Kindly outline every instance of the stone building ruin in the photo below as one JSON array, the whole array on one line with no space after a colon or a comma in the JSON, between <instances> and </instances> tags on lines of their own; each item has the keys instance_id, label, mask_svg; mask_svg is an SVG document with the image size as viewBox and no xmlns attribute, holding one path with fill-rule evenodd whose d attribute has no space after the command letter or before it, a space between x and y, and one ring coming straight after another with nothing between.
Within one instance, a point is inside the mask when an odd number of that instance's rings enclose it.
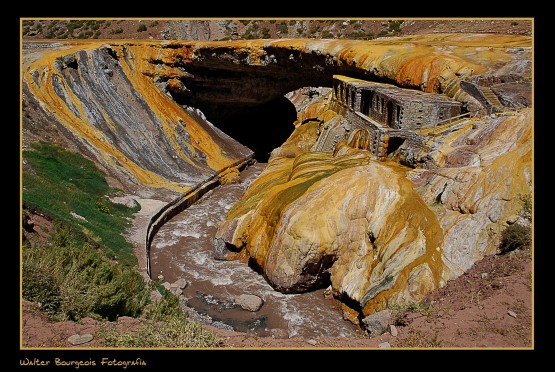
<instances>
[{"instance_id":1,"label":"stone building ruin","mask_svg":"<svg viewBox=\"0 0 555 372\"><path fill-rule=\"evenodd\" d=\"M371 141L371 152L381 160L385 160L389 154L396 150L407 140L410 145L421 147L424 142L424 137L417 132L420 130L434 128L461 116L462 104L445 96L408 89L399 88L393 85L373 82L352 78L340 75L333 75L333 85L332 108L340 115L324 124L322 133L312 149L314 151L332 151L337 143L348 137L350 132L357 128L369 130Z\"/></svg>"}]
</instances>

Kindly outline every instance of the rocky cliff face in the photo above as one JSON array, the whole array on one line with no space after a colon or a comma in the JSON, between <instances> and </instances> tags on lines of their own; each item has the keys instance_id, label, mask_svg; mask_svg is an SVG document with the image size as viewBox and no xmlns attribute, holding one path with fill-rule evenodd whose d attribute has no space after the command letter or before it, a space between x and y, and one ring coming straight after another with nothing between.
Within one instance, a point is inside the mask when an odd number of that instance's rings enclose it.
<instances>
[{"instance_id":1,"label":"rocky cliff face","mask_svg":"<svg viewBox=\"0 0 555 372\"><path fill-rule=\"evenodd\" d=\"M238 143L207 121L201 112L193 108L183 108L156 87L149 77L141 71L144 61L140 48L131 49L121 45L104 45L92 43L48 52L24 69L25 90L45 111L54 116L57 125L94 158L128 187L146 192L158 189L183 192L206 179L231 167L236 166L252 156L252 151ZM24 128L33 127L32 121L24 120Z\"/></svg>"}]
</instances>

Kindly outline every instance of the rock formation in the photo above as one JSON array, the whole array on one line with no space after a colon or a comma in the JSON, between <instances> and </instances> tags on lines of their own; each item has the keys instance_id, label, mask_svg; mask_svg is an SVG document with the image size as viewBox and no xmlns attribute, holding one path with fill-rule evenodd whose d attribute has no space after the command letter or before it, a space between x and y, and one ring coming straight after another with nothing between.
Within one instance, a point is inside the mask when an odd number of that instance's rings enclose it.
<instances>
[{"instance_id":1,"label":"rock formation","mask_svg":"<svg viewBox=\"0 0 555 372\"><path fill-rule=\"evenodd\" d=\"M221 257L236 257L244 251L275 288L285 292L301 292L331 284L334 295L365 316L393 305L400 305L420 300L429 292L462 273L487 254L496 253L501 232L521 206L520 196L530 194L532 189L532 116L529 98L523 107L508 98L503 106L504 113L488 115L488 107L459 87L452 97L463 102L472 115L435 127L413 131L424 141L417 146L408 140L381 162L369 150L370 134L358 129L336 145L334 151L314 152L318 140L332 127L345 120L345 111L335 100L332 92L299 114L295 131L283 145L274 151L268 166L244 197L228 214L228 219L220 225L217 240ZM524 67L511 76L516 92L530 76ZM498 81L499 73L482 69L483 74L467 78L473 81ZM506 97L530 97L530 92L520 95L510 88ZM527 66L527 60L514 60L514 65ZM453 83L450 89L438 91L455 92ZM228 253L222 253L221 246L227 246Z\"/></svg>"},{"instance_id":2,"label":"rock formation","mask_svg":"<svg viewBox=\"0 0 555 372\"><path fill-rule=\"evenodd\" d=\"M391 305L421 300L427 293L460 274L485 255L494 253L506 222L518 212L521 196L532 193L533 116L531 111L532 41L528 36L481 34L432 34L366 41L297 39L206 42L194 41L116 41L109 44L87 42L57 45L23 67L23 94L38 103L33 106L54 118L61 131L123 183L147 190L172 190L174 197L220 174L221 180L237 180L237 167L251 160L254 153L217 129L219 119L281 100L285 94L303 87L332 87L334 74L440 95L459 103L466 117L413 131L418 141L399 142L379 158L373 151L371 130L349 128L346 111L330 92L309 106L303 104L289 138L272 153L268 166L220 226L216 242L216 257L250 259L276 289L285 292L300 292L331 284L333 294L364 317ZM332 149L316 152L318 140L332 128L348 128ZM267 120L262 116L247 130L265 132ZM33 121L23 118L23 128L27 131Z\"/></svg>"},{"instance_id":3,"label":"rock formation","mask_svg":"<svg viewBox=\"0 0 555 372\"><path fill-rule=\"evenodd\" d=\"M81 151L87 152L129 188L147 190L162 189L183 192L212 176L244 162L253 156L252 151L238 143L207 121L201 112L193 108L185 109L157 88L149 78L141 72L141 64L144 60L124 46L112 46L95 43L75 46L73 48L49 51L40 59L24 68L24 88L28 95L39 102L41 107L55 117L58 127L80 145ZM31 125L24 121L24 128Z\"/></svg>"}]
</instances>

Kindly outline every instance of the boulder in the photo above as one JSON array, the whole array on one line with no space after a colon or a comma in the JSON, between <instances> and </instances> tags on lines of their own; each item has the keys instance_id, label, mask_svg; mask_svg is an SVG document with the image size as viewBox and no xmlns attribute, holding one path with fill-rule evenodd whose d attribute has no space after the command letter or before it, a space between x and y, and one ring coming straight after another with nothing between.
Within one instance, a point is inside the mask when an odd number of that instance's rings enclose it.
<instances>
[{"instance_id":1,"label":"boulder","mask_svg":"<svg viewBox=\"0 0 555 372\"><path fill-rule=\"evenodd\" d=\"M374 313L366 317L362 320L363 325L367 333L371 337L375 337L380 335L386 332L390 329L389 327L394 321L394 317L392 311L388 309Z\"/></svg>"},{"instance_id":2,"label":"boulder","mask_svg":"<svg viewBox=\"0 0 555 372\"><path fill-rule=\"evenodd\" d=\"M129 195L124 195L126 196L118 196L110 197L110 201L114 203L124 205L128 207L129 208L135 208L139 206L139 204L136 199Z\"/></svg>"},{"instance_id":3,"label":"boulder","mask_svg":"<svg viewBox=\"0 0 555 372\"><path fill-rule=\"evenodd\" d=\"M186 287L188 284L186 280L182 278L179 279L175 281L176 282L171 283L170 288L175 288L182 289L186 288Z\"/></svg>"},{"instance_id":4,"label":"boulder","mask_svg":"<svg viewBox=\"0 0 555 372\"><path fill-rule=\"evenodd\" d=\"M263 299L255 295L249 294L242 294L242 295L235 297L234 302L242 308L249 311L254 312L258 311L263 305L264 303Z\"/></svg>"},{"instance_id":5,"label":"boulder","mask_svg":"<svg viewBox=\"0 0 555 372\"><path fill-rule=\"evenodd\" d=\"M250 259L256 263L274 288L285 293L300 293L320 287L331 273L332 294L347 297L360 304L364 314L369 314L386 306L383 296L386 292L400 302L419 301L430 291L438 287L442 271L441 250L442 230L435 215L416 193L411 182L395 169L374 160L368 151L348 151L344 154L336 156L328 152L308 152L293 158L277 157L271 160L262 174L254 181L245 195L228 213L228 220L219 228L236 228L218 232L219 236L226 236L226 245L245 249Z\"/></svg>"},{"instance_id":6,"label":"boulder","mask_svg":"<svg viewBox=\"0 0 555 372\"><path fill-rule=\"evenodd\" d=\"M93 340L93 338L92 334L83 334L85 335L74 334L68 338L68 342L72 345L79 345L87 343Z\"/></svg>"}]
</instances>

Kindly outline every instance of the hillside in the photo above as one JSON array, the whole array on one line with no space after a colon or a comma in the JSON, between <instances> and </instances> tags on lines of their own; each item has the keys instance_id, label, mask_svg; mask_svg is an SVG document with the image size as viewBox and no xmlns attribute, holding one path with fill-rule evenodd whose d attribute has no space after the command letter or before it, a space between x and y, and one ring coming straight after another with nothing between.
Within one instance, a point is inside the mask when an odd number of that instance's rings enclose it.
<instances>
[{"instance_id":1,"label":"hillside","mask_svg":"<svg viewBox=\"0 0 555 372\"><path fill-rule=\"evenodd\" d=\"M322 38L366 40L382 37L434 33L499 33L530 36L532 32L530 19L498 20L476 20L470 19L440 20L405 20L401 19L383 20L362 19L316 20L289 19L279 20L250 19L181 21L177 20L121 20L115 19L95 20L83 18L76 20L24 20L22 26L23 38L27 40L42 39L103 39L218 40L256 39L263 38Z\"/></svg>"}]
</instances>

